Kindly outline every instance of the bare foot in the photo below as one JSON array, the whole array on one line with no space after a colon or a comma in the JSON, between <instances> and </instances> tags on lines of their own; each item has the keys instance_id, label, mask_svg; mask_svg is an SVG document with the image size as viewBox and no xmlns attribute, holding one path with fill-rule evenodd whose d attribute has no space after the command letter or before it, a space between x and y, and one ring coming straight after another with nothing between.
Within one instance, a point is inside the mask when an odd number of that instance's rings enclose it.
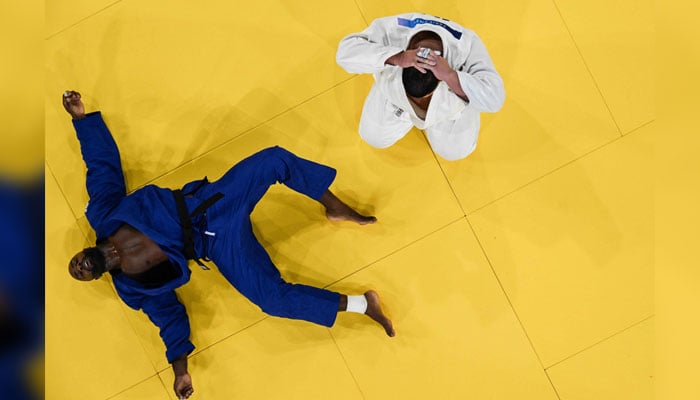
<instances>
[{"instance_id":1,"label":"bare foot","mask_svg":"<svg viewBox=\"0 0 700 400\"><path fill-rule=\"evenodd\" d=\"M377 221L376 217L372 216L365 216L360 214L337 198L334 194L327 190L319 200L326 208L326 216L331 221L348 221L355 222L361 225L371 224Z\"/></svg>"},{"instance_id":2,"label":"bare foot","mask_svg":"<svg viewBox=\"0 0 700 400\"><path fill-rule=\"evenodd\" d=\"M349 213L343 213L326 209L326 215L329 221L348 221L355 222L361 225L372 224L377 221L376 217L372 216L364 216L358 213L353 210Z\"/></svg>"},{"instance_id":3,"label":"bare foot","mask_svg":"<svg viewBox=\"0 0 700 400\"><path fill-rule=\"evenodd\" d=\"M378 294L375 291L371 290L364 294L368 304L367 309L365 314L383 326L388 336L393 337L395 336L395 331L392 323L384 314L381 308Z\"/></svg>"}]
</instances>

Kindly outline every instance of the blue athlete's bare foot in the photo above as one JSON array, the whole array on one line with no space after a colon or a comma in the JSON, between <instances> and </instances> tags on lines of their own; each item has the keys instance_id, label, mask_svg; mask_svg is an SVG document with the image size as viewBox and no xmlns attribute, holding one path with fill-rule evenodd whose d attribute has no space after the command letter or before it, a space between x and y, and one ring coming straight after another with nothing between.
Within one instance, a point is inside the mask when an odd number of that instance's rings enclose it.
<instances>
[{"instance_id":1,"label":"blue athlete's bare foot","mask_svg":"<svg viewBox=\"0 0 700 400\"><path fill-rule=\"evenodd\" d=\"M319 200L326 208L326 216L331 221L348 221L355 222L361 225L371 224L377 221L376 217L372 216L365 216L360 214L344 203L328 190L327 190Z\"/></svg>"},{"instance_id":2,"label":"blue athlete's bare foot","mask_svg":"<svg viewBox=\"0 0 700 400\"><path fill-rule=\"evenodd\" d=\"M395 331L392 322L386 316L382 311L378 294L374 291L370 290L365 293L364 295L367 301L367 309L365 314L380 324L384 328L387 335L391 337L395 337Z\"/></svg>"}]
</instances>

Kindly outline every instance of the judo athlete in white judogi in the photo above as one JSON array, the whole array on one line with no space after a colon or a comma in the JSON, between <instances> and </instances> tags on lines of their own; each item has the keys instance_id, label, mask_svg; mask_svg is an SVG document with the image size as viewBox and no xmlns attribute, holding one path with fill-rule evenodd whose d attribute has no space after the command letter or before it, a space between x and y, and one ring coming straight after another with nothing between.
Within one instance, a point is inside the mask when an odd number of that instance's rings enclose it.
<instances>
[{"instance_id":1,"label":"judo athlete in white judogi","mask_svg":"<svg viewBox=\"0 0 700 400\"><path fill-rule=\"evenodd\" d=\"M413 126L423 130L433 150L444 159L453 160L464 158L474 151L479 133L481 112L496 112L502 107L505 97L504 85L483 43L475 33L451 21L425 14L410 13L376 19L362 32L351 34L341 40L336 57L338 64L350 73L373 73L375 81L364 104L359 126L360 136L373 147L384 148L391 146L407 134Z\"/></svg>"}]
</instances>

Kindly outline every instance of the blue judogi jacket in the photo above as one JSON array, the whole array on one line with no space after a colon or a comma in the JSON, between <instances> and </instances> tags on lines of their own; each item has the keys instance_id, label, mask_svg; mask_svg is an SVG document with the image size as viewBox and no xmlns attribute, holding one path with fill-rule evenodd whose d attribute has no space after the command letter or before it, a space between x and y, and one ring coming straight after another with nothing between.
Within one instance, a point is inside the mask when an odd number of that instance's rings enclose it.
<instances>
[{"instance_id":1,"label":"blue judogi jacket","mask_svg":"<svg viewBox=\"0 0 700 400\"><path fill-rule=\"evenodd\" d=\"M81 148L82 155L87 167L86 183L89 199L85 212L87 219L96 233L98 243L112 234L125 223L131 225L154 241L167 256L178 273L177 277L157 287L149 287L118 272L112 274L114 285L119 296L128 306L136 310L141 309L160 330L160 335L166 347L166 357L170 363L182 355L191 353L195 347L190 341L190 327L185 308L179 301L174 290L189 281L191 272L188 267L188 261L183 252L182 227L171 190L149 185L127 194L118 148L99 111L85 115L84 119L73 121ZM196 181L188 184L182 189L186 192L202 181ZM187 199L189 209L194 208L194 199Z\"/></svg>"}]
</instances>

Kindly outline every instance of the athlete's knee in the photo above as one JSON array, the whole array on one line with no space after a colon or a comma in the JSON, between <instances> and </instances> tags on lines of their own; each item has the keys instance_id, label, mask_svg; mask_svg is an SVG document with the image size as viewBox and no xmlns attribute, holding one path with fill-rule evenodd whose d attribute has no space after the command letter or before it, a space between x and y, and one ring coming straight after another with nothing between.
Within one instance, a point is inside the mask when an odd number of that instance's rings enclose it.
<instances>
[{"instance_id":1,"label":"athlete's knee","mask_svg":"<svg viewBox=\"0 0 700 400\"><path fill-rule=\"evenodd\" d=\"M376 133L368 134L362 130L360 130L360 135L363 140L371 146L375 148L382 149L387 148L393 145L395 141L386 140L386 138L383 138Z\"/></svg>"},{"instance_id":2,"label":"athlete's knee","mask_svg":"<svg viewBox=\"0 0 700 400\"><path fill-rule=\"evenodd\" d=\"M274 175L269 178L281 182L287 179L290 173L289 169L296 157L293 153L279 146L274 146L261 150L252 157L257 160L257 168L261 171L269 171Z\"/></svg>"},{"instance_id":3,"label":"athlete's knee","mask_svg":"<svg viewBox=\"0 0 700 400\"><path fill-rule=\"evenodd\" d=\"M270 158L286 158L292 155L292 153L284 148L280 146L276 145L276 146L269 147L259 151L258 155Z\"/></svg>"},{"instance_id":4,"label":"athlete's knee","mask_svg":"<svg viewBox=\"0 0 700 400\"><path fill-rule=\"evenodd\" d=\"M380 125L362 123L361 121L359 128L359 133L361 138L372 147L380 149L388 148L396 143L403 135L393 135L389 133L387 128Z\"/></svg>"}]
</instances>

